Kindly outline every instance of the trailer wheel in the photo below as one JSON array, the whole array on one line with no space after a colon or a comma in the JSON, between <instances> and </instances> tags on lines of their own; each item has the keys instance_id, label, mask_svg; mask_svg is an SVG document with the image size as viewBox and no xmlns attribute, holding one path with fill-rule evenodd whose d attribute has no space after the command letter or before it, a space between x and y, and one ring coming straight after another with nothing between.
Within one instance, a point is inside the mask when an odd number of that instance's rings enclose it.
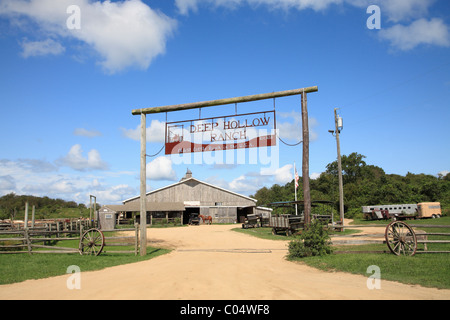
<instances>
[{"instance_id":1,"label":"trailer wheel","mask_svg":"<svg viewBox=\"0 0 450 320\"><path fill-rule=\"evenodd\" d=\"M79 251L81 255L93 255L98 256L102 251L105 244L104 234L98 229L94 228L88 230L84 233L80 239L79 246Z\"/></svg>"},{"instance_id":2,"label":"trailer wheel","mask_svg":"<svg viewBox=\"0 0 450 320\"><path fill-rule=\"evenodd\" d=\"M277 229L276 228L272 228L272 233L273 235L277 235Z\"/></svg>"},{"instance_id":3,"label":"trailer wheel","mask_svg":"<svg viewBox=\"0 0 450 320\"><path fill-rule=\"evenodd\" d=\"M290 229L286 229L286 236L289 236L287 237L292 236L292 230Z\"/></svg>"},{"instance_id":4,"label":"trailer wheel","mask_svg":"<svg viewBox=\"0 0 450 320\"><path fill-rule=\"evenodd\" d=\"M415 233L411 227L405 223L400 221L393 221L386 227L385 234L385 239L389 249L394 254L398 256L403 255L413 256L416 252L417 248L417 241Z\"/></svg>"}]
</instances>

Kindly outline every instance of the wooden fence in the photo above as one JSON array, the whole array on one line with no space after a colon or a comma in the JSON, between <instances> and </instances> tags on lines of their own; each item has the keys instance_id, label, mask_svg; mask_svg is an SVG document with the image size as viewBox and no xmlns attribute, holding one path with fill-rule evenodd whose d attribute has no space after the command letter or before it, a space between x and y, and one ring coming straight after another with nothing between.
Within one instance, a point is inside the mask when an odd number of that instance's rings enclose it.
<instances>
[{"instance_id":1,"label":"wooden fence","mask_svg":"<svg viewBox=\"0 0 450 320\"><path fill-rule=\"evenodd\" d=\"M419 253L450 253L450 250L445 250L440 251L434 250L428 250L427 244L450 244L450 240L444 240L440 239L436 240L435 239L431 240L427 238L430 236L434 237L436 236L440 237L445 236L450 236L450 232L432 232L420 233L416 232L416 237L418 238L417 243L424 244L424 250L422 251L417 250L416 254ZM446 229L450 228L450 225L417 225L411 224L408 226L415 228L435 228L440 229L438 228Z\"/></svg>"},{"instance_id":2,"label":"wooden fence","mask_svg":"<svg viewBox=\"0 0 450 320\"><path fill-rule=\"evenodd\" d=\"M88 228L81 227L79 230L54 230L39 228L28 228L12 230L4 230L0 231L0 254L29 253L27 254L42 253L80 253L78 246L76 248L59 246L52 245L52 242L56 242L72 240L80 240L83 234ZM139 225L136 223L134 228L107 230L102 230L103 233L108 232L134 231L135 234L131 236L123 236L119 235L111 236L105 236L105 241L103 253L133 253L137 255L139 251ZM134 246L134 250L109 250L108 247L116 247L118 246Z\"/></svg>"},{"instance_id":3,"label":"wooden fence","mask_svg":"<svg viewBox=\"0 0 450 320\"><path fill-rule=\"evenodd\" d=\"M83 228L84 229L94 226L94 222L87 219L71 218L73 219L41 219L34 221L8 220L4 220L0 221L0 231L18 230L22 230L26 228L31 229L38 230L61 231L78 231Z\"/></svg>"},{"instance_id":4,"label":"wooden fence","mask_svg":"<svg viewBox=\"0 0 450 320\"><path fill-rule=\"evenodd\" d=\"M429 237L435 238L436 237L441 237L450 236L450 232L446 231L450 228L450 225L433 225L409 224L409 226L416 229L415 232L417 240L417 244L424 244L421 248L415 252L416 254L433 253L450 253L450 250L428 250L428 244L450 244L450 240L436 239L429 239ZM345 245L368 244L386 244L384 237L384 231L383 234L372 234L366 235L356 234L337 236L333 237L336 241L331 240L335 244ZM387 247L386 250L356 251L337 251L334 253L385 253L390 251ZM366 225L353 225L345 226L345 229L357 229L362 227L366 228L371 227L387 227L383 225L373 224L368 224ZM447 232L424 232L419 230L429 228L443 229ZM340 237L354 238L354 240L349 240L339 241ZM358 240L359 237L369 238L373 237L379 239L373 239Z\"/></svg>"}]
</instances>

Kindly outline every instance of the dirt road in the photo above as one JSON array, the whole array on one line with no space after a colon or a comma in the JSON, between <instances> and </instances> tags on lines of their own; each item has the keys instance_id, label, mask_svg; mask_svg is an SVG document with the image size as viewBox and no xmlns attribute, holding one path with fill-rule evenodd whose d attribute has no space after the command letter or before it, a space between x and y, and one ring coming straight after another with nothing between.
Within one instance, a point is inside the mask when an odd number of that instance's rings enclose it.
<instances>
[{"instance_id":1,"label":"dirt road","mask_svg":"<svg viewBox=\"0 0 450 320\"><path fill-rule=\"evenodd\" d=\"M29 280L21 283L0 286L0 299L172 299L188 299L197 300L220 299L409 299L450 299L450 290L440 290L402 284L381 280L381 289L367 289L367 277L339 272L323 272L299 263L288 262L284 258L287 252L287 242L266 240L231 231L237 225L202 225L179 228L155 229L148 230L148 237L154 246L170 247L174 249L171 253L147 261L114 267L92 272L81 272L81 289L68 289L66 284L69 275L37 280Z\"/></svg>"}]
</instances>

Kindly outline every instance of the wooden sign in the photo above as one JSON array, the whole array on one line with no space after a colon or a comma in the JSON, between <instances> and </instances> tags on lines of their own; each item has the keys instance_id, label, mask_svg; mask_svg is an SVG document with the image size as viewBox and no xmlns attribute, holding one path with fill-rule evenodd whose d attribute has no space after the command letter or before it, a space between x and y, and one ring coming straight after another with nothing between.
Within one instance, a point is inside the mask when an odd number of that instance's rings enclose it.
<instances>
[{"instance_id":1,"label":"wooden sign","mask_svg":"<svg viewBox=\"0 0 450 320\"><path fill-rule=\"evenodd\" d=\"M275 111L266 111L262 112L198 119L173 122L166 123L165 147L165 154L175 154L236 149L261 147L272 146L276 146L276 130Z\"/></svg>"}]
</instances>

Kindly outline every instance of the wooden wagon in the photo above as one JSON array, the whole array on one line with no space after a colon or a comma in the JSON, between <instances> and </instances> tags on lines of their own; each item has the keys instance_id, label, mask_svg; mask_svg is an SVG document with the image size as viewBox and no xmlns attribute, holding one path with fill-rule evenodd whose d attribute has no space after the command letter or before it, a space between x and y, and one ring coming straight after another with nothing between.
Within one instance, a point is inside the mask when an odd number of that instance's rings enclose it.
<instances>
[{"instance_id":1,"label":"wooden wagon","mask_svg":"<svg viewBox=\"0 0 450 320\"><path fill-rule=\"evenodd\" d=\"M284 233L288 236L296 232L303 227L304 223L301 217L296 215L281 215L279 216L274 216L270 217L269 225L272 229L272 234L276 235L280 232Z\"/></svg>"},{"instance_id":2,"label":"wooden wagon","mask_svg":"<svg viewBox=\"0 0 450 320\"><path fill-rule=\"evenodd\" d=\"M188 224L191 225L199 225L200 223L200 218L198 213L191 213L189 217L189 220Z\"/></svg>"},{"instance_id":3,"label":"wooden wagon","mask_svg":"<svg viewBox=\"0 0 450 320\"><path fill-rule=\"evenodd\" d=\"M261 216L256 214L250 214L249 213L242 224L242 229L255 228L257 228L261 226Z\"/></svg>"}]
</instances>

